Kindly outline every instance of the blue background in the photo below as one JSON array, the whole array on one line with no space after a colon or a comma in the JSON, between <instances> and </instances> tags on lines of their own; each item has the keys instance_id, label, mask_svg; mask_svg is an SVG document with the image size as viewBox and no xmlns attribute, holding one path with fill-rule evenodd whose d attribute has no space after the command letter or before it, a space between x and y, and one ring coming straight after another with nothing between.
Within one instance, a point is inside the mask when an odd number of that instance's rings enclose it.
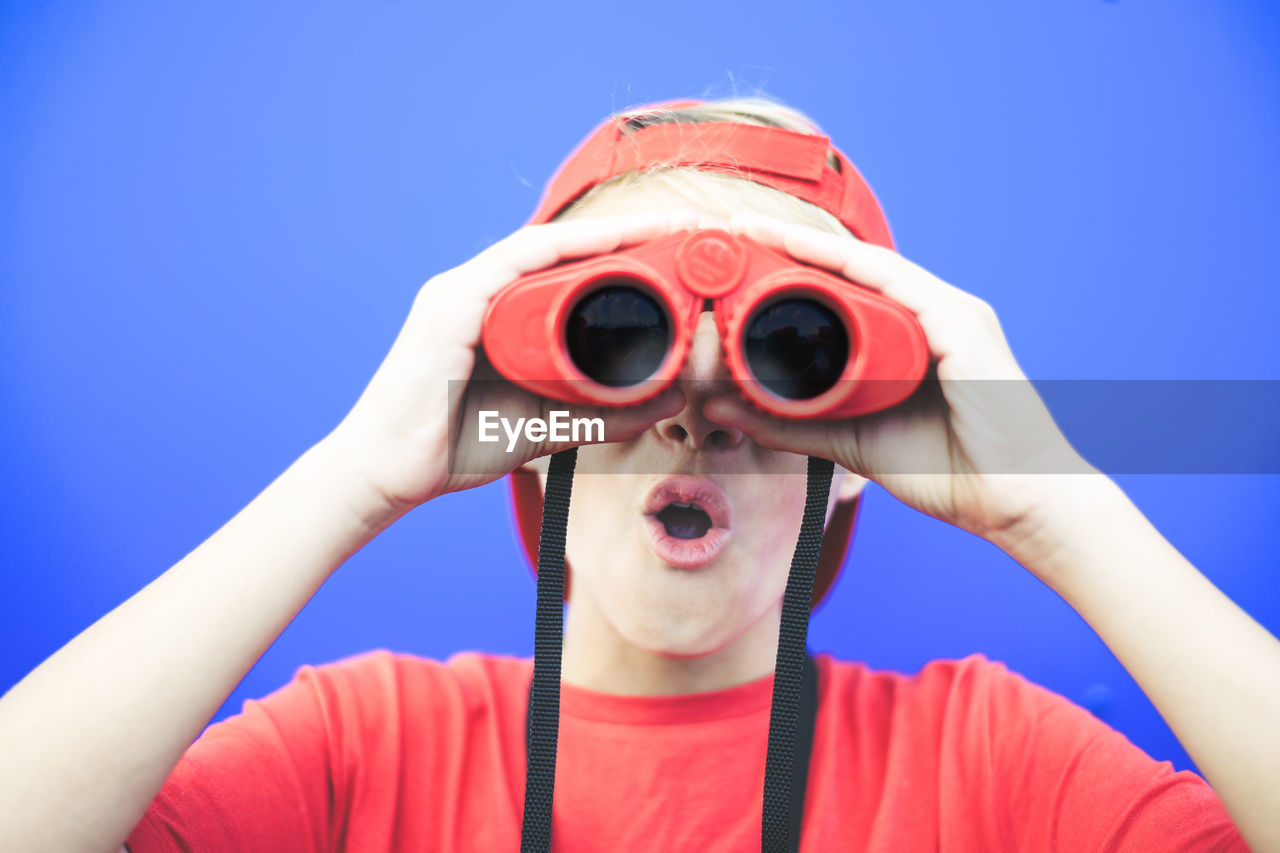
<instances>
[{"instance_id":1,"label":"blue background","mask_svg":"<svg viewBox=\"0 0 1280 853\"><path fill-rule=\"evenodd\" d=\"M1280 260L1280 11L1266 2L1011 2L770 4L353 4L8 4L0 16L0 561L0 691L201 543L344 416L389 348L420 284L522 225L557 163L608 112L659 98L767 93L810 113L865 173L885 206L903 254L995 305L1020 364L1032 378L1277 379ZM909 672L931 659L981 651L1092 709L1155 757L1193 766L1134 682L1072 609L993 546L910 510L873 487L849 567L811 626L814 648ZM501 482L419 508L381 535L332 577L224 705L219 718L286 682L296 668L383 646L442 659L464 648L531 655L534 594ZM1181 551L1273 633L1280 631L1280 598L1273 583L1280 484L1274 476L1118 476L1126 491Z\"/></svg>"}]
</instances>

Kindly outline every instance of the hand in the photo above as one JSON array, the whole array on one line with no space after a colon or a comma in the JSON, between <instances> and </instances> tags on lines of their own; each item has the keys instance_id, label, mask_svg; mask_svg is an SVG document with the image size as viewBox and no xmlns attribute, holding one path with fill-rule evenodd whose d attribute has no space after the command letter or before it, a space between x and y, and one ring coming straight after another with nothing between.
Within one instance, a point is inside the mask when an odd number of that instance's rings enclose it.
<instances>
[{"instance_id":1,"label":"hand","mask_svg":"<svg viewBox=\"0 0 1280 853\"><path fill-rule=\"evenodd\" d=\"M526 226L459 266L433 277L420 289L404 325L390 351L355 406L326 440L391 509L402 513L440 494L482 485L535 458L588 442L520 442L508 453L506 438L492 446L466 441L466 459L454 459L459 435L477 434L476 412L491 409L513 422L519 417L547 417L549 408L565 409L567 405L542 398L501 379L484 357L480 345L483 320L490 298L522 274L550 267L564 260L613 251L620 247L697 225L696 213L679 212L668 215L653 213ZM627 440L684 407L683 393L673 387L647 403L620 408L573 407L573 417L604 417L609 442Z\"/></svg>"},{"instance_id":2,"label":"hand","mask_svg":"<svg viewBox=\"0 0 1280 853\"><path fill-rule=\"evenodd\" d=\"M893 251L854 239L754 214L739 214L731 220L730 229L792 255L798 260L836 272L912 310L924 330L931 355L931 375L912 397L890 410L840 421L783 419L761 411L735 394L710 399L703 410L710 419L741 429L763 447L828 458L852 472L878 483L907 505L995 542L1009 551L1017 540L1032 534L1053 495L1053 478L1043 474L1096 473L1071 447L1015 361L992 308L987 303L943 281Z\"/></svg>"}]
</instances>

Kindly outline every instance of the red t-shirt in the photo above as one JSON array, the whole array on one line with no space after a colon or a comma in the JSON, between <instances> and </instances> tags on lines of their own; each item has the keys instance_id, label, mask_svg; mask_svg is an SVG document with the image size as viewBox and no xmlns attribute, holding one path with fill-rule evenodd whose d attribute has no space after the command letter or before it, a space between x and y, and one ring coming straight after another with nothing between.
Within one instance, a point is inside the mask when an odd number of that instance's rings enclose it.
<instances>
[{"instance_id":1,"label":"red t-shirt","mask_svg":"<svg viewBox=\"0 0 1280 853\"><path fill-rule=\"evenodd\" d=\"M820 693L805 811L802 851L1116 851L1248 850L1212 789L1199 776L1153 759L1085 710L980 655L929 664L913 677L819 656ZM247 701L242 714L209 727L182 759L127 842L132 853L159 851L516 851L519 847L525 776L525 715L532 660L468 652L456 654L446 663L380 651L319 667L302 667L293 682L260 701ZM749 683L711 692L672 696L616 696L563 684L553 820L553 850L736 853L760 849L763 778L773 674Z\"/></svg>"}]
</instances>

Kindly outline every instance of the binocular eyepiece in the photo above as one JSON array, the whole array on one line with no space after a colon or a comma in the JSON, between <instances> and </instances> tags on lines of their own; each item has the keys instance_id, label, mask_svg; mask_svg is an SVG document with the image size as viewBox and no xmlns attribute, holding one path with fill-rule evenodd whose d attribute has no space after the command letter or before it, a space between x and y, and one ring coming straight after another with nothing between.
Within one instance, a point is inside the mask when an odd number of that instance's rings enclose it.
<instances>
[{"instance_id":1,"label":"binocular eyepiece","mask_svg":"<svg viewBox=\"0 0 1280 853\"><path fill-rule=\"evenodd\" d=\"M646 282L621 276L596 282L598 288L584 295L568 311L563 342L574 365L589 379L610 387L626 387L644 382L656 374L672 347L674 325L667 310L652 294ZM840 379L856 345L856 338L834 310L811 296L783 293L777 300L758 306L746 323L742 343L744 361L752 378L778 397L788 400L810 400L830 390Z\"/></svg>"}]
</instances>

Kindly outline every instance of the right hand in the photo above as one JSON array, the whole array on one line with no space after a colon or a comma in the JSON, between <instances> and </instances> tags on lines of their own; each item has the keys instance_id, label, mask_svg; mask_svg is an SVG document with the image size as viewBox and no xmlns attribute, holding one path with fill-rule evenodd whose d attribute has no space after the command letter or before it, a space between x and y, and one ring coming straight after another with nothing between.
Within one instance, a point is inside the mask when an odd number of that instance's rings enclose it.
<instances>
[{"instance_id":1,"label":"right hand","mask_svg":"<svg viewBox=\"0 0 1280 853\"><path fill-rule=\"evenodd\" d=\"M686 211L572 220L523 227L461 265L430 278L418 292L407 319L391 349L354 408L324 441L398 515L443 493L484 485L535 458L588 442L521 442L508 454L505 437L480 459L468 458L462 475L451 472L449 461L457 447L450 439L474 422L478 409L497 410L504 418L546 417L549 408L567 408L503 380L484 357L480 346L483 318L492 296L521 275L549 267L568 259L599 254L697 225L697 213ZM605 417L610 442L634 438L658 420L674 415L684 406L683 394L674 386L646 403L623 407L573 407L574 416Z\"/></svg>"}]
</instances>

